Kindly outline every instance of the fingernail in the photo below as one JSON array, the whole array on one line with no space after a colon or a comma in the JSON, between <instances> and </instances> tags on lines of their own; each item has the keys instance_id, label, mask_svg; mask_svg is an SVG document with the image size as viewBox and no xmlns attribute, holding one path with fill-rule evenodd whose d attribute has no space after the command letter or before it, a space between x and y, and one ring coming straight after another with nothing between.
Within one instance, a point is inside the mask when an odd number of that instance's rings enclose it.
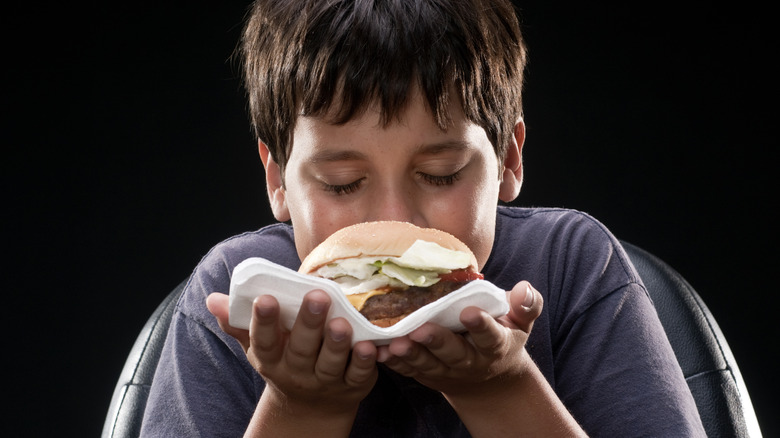
<instances>
[{"instance_id":1,"label":"fingernail","mask_svg":"<svg viewBox=\"0 0 780 438\"><path fill-rule=\"evenodd\" d=\"M346 338L346 334L345 332L337 331L331 331L330 334L331 337L334 341L339 342L345 339Z\"/></svg>"},{"instance_id":2,"label":"fingernail","mask_svg":"<svg viewBox=\"0 0 780 438\"><path fill-rule=\"evenodd\" d=\"M256 302L255 308L258 316L263 317L267 317L273 315L273 307L272 307L266 303L263 303L265 297L259 297L255 300Z\"/></svg>"},{"instance_id":3,"label":"fingernail","mask_svg":"<svg viewBox=\"0 0 780 438\"><path fill-rule=\"evenodd\" d=\"M268 308L269 307L258 306L257 308L256 306L258 316L263 317L267 317L271 316L273 312L272 309Z\"/></svg>"},{"instance_id":4,"label":"fingernail","mask_svg":"<svg viewBox=\"0 0 780 438\"><path fill-rule=\"evenodd\" d=\"M317 301L312 300L308 302L308 310L313 314L318 314L322 313L325 308L325 303Z\"/></svg>"},{"instance_id":5,"label":"fingernail","mask_svg":"<svg viewBox=\"0 0 780 438\"><path fill-rule=\"evenodd\" d=\"M535 295L533 290L530 285L528 285L526 290L526 294L524 298L523 305L523 306L527 308L531 308L533 305L535 299Z\"/></svg>"}]
</instances>

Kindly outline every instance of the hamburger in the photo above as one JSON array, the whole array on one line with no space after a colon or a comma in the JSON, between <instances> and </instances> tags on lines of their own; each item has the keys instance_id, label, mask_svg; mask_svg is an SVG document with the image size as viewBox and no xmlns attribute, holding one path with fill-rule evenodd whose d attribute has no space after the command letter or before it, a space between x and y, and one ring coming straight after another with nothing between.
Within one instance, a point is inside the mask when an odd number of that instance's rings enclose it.
<instances>
[{"instance_id":1,"label":"hamburger","mask_svg":"<svg viewBox=\"0 0 780 438\"><path fill-rule=\"evenodd\" d=\"M373 324L380 327L390 327L416 310L456 290L471 281L484 278L478 271L476 258L468 246L451 234L433 228L421 228L406 222L383 221L356 224L337 231L320 244L303 260L298 272L332 280L338 284L352 305Z\"/></svg>"}]
</instances>

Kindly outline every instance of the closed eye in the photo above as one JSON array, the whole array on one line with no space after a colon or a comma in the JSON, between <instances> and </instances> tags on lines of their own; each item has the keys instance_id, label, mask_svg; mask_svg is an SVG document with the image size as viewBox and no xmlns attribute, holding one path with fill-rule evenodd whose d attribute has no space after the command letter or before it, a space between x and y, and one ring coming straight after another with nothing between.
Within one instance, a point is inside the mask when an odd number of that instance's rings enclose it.
<instances>
[{"instance_id":1,"label":"closed eye","mask_svg":"<svg viewBox=\"0 0 780 438\"><path fill-rule=\"evenodd\" d=\"M436 175L432 175L420 172L419 175L426 183L436 186L442 186L451 185L459 179L461 175L461 171L458 171L452 174L442 176Z\"/></svg>"},{"instance_id":2,"label":"closed eye","mask_svg":"<svg viewBox=\"0 0 780 438\"><path fill-rule=\"evenodd\" d=\"M347 184L340 184L336 185L328 184L324 184L325 190L333 193L337 195L346 195L355 192L360 186L365 178L361 178L357 180Z\"/></svg>"}]
</instances>

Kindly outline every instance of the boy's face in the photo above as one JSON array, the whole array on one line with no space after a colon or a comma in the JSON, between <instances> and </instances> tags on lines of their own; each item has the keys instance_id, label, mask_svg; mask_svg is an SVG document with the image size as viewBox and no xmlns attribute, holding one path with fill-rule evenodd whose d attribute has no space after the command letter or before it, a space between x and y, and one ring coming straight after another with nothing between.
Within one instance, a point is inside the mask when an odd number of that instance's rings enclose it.
<instances>
[{"instance_id":1,"label":"boy's face","mask_svg":"<svg viewBox=\"0 0 780 438\"><path fill-rule=\"evenodd\" d=\"M322 118L299 117L294 130L294 139L282 186L278 167L269 156L264 144L259 145L265 167L270 200L276 219L284 221L290 219L294 228L296 248L301 259L332 233L346 226L367 221L387 220L406 221L422 227L438 228L457 236L473 250L481 267L485 264L491 251L494 237L496 206L499 198L508 201L517 196L522 178L520 159L523 131L522 121L515 130L516 137L504 163L508 167L501 176L495 152L483 129L467 120L458 105L451 105L452 126L446 131L440 130L422 99L417 94L399 119L385 128L380 125L379 115L371 108L344 125L335 125Z\"/></svg>"}]
</instances>

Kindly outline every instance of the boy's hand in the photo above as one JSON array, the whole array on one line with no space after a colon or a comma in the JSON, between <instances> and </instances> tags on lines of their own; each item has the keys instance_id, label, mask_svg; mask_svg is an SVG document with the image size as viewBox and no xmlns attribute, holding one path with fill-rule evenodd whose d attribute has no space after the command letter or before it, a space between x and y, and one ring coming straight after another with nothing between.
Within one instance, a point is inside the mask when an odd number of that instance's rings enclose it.
<instances>
[{"instance_id":1,"label":"boy's hand","mask_svg":"<svg viewBox=\"0 0 780 438\"><path fill-rule=\"evenodd\" d=\"M463 310L460 317L468 332L462 336L435 324L425 324L407 336L395 339L386 347L381 347L378 353L378 360L400 374L415 378L421 383L448 396L486 398L494 395L506 378L521 377L529 366L535 366L523 349L535 319L542 313L542 296L526 282L520 282L507 294L511 309L507 315L494 319L480 309L472 307Z\"/></svg>"},{"instance_id":2,"label":"boy's hand","mask_svg":"<svg viewBox=\"0 0 780 438\"><path fill-rule=\"evenodd\" d=\"M331 298L323 291L312 291L306 295L292 330L288 331L281 326L279 305L275 298L269 295L259 296L254 303L252 321L249 330L236 329L228 324L228 296L220 293L211 294L207 300L207 307L217 319L221 328L239 341L247 355L248 360L268 383L261 404L291 415L299 421L303 418L312 419L319 417L324 419L349 418L353 419L359 403L369 393L378 376L375 363L376 347L370 342L361 342L351 348L352 329L348 322L342 318L325 321Z\"/></svg>"},{"instance_id":3,"label":"boy's hand","mask_svg":"<svg viewBox=\"0 0 780 438\"><path fill-rule=\"evenodd\" d=\"M526 282L520 282L508 294L510 313L495 320L480 309L472 307L463 310L459 318L468 331L461 336L434 324L425 324L405 337L394 339L388 346L379 348L378 359L392 369L442 393L458 414L472 436L585 436L584 432L567 410L524 348L534 322L542 310L542 296Z\"/></svg>"}]
</instances>

